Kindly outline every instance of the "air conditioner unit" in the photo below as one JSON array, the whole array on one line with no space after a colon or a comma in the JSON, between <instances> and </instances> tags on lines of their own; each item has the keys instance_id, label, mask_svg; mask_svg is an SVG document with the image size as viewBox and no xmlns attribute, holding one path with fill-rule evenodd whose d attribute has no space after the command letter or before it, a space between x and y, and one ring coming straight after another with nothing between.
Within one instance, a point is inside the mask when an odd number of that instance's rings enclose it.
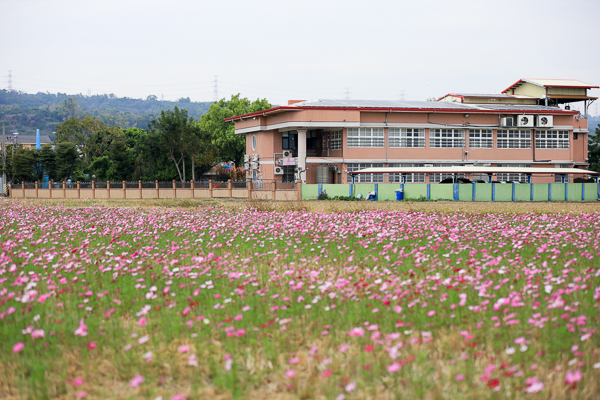
<instances>
[{"instance_id":1,"label":"air conditioner unit","mask_svg":"<svg viewBox=\"0 0 600 400\"><path fill-rule=\"evenodd\" d=\"M252 169L258 169L259 167L259 163L257 162L253 162L251 163Z\"/></svg>"},{"instance_id":2,"label":"air conditioner unit","mask_svg":"<svg viewBox=\"0 0 600 400\"><path fill-rule=\"evenodd\" d=\"M244 162L244 170L250 170L250 163L246 162L245 164Z\"/></svg>"},{"instance_id":3,"label":"air conditioner unit","mask_svg":"<svg viewBox=\"0 0 600 400\"><path fill-rule=\"evenodd\" d=\"M293 157L293 152L289 150L284 150L283 153L283 158L289 158Z\"/></svg>"},{"instance_id":4,"label":"air conditioner unit","mask_svg":"<svg viewBox=\"0 0 600 400\"><path fill-rule=\"evenodd\" d=\"M250 161L250 156L248 154L244 154L244 162L246 163Z\"/></svg>"},{"instance_id":5,"label":"air conditioner unit","mask_svg":"<svg viewBox=\"0 0 600 400\"><path fill-rule=\"evenodd\" d=\"M252 156L252 160L254 161L258 161L259 159L259 155L257 154L253 154Z\"/></svg>"},{"instance_id":6,"label":"air conditioner unit","mask_svg":"<svg viewBox=\"0 0 600 400\"><path fill-rule=\"evenodd\" d=\"M538 115L537 118L537 127L552 127L553 125L553 116L542 115Z\"/></svg>"},{"instance_id":7,"label":"air conditioner unit","mask_svg":"<svg viewBox=\"0 0 600 400\"><path fill-rule=\"evenodd\" d=\"M511 127L515 126L514 123L514 118L510 117L506 117L501 119L501 123L502 127Z\"/></svg>"},{"instance_id":8,"label":"air conditioner unit","mask_svg":"<svg viewBox=\"0 0 600 400\"><path fill-rule=\"evenodd\" d=\"M283 175L284 173L283 167L277 166L275 166L274 174L277 175Z\"/></svg>"},{"instance_id":9,"label":"air conditioner unit","mask_svg":"<svg viewBox=\"0 0 600 400\"><path fill-rule=\"evenodd\" d=\"M518 115L517 118L517 126L520 127L534 127L534 116L530 115Z\"/></svg>"}]
</instances>

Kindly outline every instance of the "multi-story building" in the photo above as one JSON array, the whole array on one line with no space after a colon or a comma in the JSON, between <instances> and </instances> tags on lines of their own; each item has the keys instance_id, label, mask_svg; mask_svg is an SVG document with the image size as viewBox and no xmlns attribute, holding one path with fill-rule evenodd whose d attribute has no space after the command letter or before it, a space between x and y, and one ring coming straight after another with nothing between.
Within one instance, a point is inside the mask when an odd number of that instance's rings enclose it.
<instances>
[{"instance_id":1,"label":"multi-story building","mask_svg":"<svg viewBox=\"0 0 600 400\"><path fill-rule=\"evenodd\" d=\"M247 160L245 165L250 176L285 181L299 179L306 183L349 183L348 172L371 167L402 167L468 165L579 168L587 168L587 105L596 98L587 95L587 89L599 87L572 80L520 80L500 94L492 95L450 93L435 102L340 100L289 101L288 105L226 119L235 123L236 134L246 134ZM359 176L360 182L393 182L400 177L393 175L371 174ZM412 174L406 182L439 182L445 176L437 175ZM559 174L535 178L534 182L559 182L564 178ZM568 104L575 101L584 101L586 113L571 110ZM509 180L526 179L518 176L498 178Z\"/></svg>"}]
</instances>

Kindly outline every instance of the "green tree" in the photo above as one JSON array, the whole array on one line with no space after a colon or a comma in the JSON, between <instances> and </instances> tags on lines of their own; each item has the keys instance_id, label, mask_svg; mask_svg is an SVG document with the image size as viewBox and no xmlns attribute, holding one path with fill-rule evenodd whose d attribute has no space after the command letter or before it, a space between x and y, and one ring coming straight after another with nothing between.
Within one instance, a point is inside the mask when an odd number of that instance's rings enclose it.
<instances>
[{"instance_id":1,"label":"green tree","mask_svg":"<svg viewBox=\"0 0 600 400\"><path fill-rule=\"evenodd\" d=\"M80 157L81 153L75 144L68 142L62 142L57 145L56 150L57 176L58 180L62 180L75 177L76 172L80 165Z\"/></svg>"},{"instance_id":2,"label":"green tree","mask_svg":"<svg viewBox=\"0 0 600 400\"><path fill-rule=\"evenodd\" d=\"M15 152L13 161L12 165L13 169L13 179L17 179L19 181L32 181L37 180L36 171L37 158L35 153L33 150L26 148L17 148Z\"/></svg>"},{"instance_id":3,"label":"green tree","mask_svg":"<svg viewBox=\"0 0 600 400\"><path fill-rule=\"evenodd\" d=\"M39 161L42 166L44 171L47 175L49 179L53 180L57 180L57 174L56 155L51 145L45 145L41 147L39 155Z\"/></svg>"},{"instance_id":4,"label":"green tree","mask_svg":"<svg viewBox=\"0 0 600 400\"><path fill-rule=\"evenodd\" d=\"M202 130L209 133L216 158L220 161L234 161L236 166L240 165L242 158L246 151L245 135L235 135L234 122L225 122L223 118L227 118L272 108L272 105L265 99L258 99L252 102L245 98L241 98L238 93L229 100L222 99L212 104L209 108L208 112L200 117L200 126Z\"/></svg>"},{"instance_id":5,"label":"green tree","mask_svg":"<svg viewBox=\"0 0 600 400\"><path fill-rule=\"evenodd\" d=\"M122 139L113 141L109 154L110 165L107 172L108 179L112 181L120 181L127 180L131 175L132 163L129 154L127 143Z\"/></svg>"},{"instance_id":6,"label":"green tree","mask_svg":"<svg viewBox=\"0 0 600 400\"><path fill-rule=\"evenodd\" d=\"M590 165L589 169L593 171L600 172L600 125L598 125L595 130L595 134L591 135L591 133L588 138L588 161Z\"/></svg>"},{"instance_id":7,"label":"green tree","mask_svg":"<svg viewBox=\"0 0 600 400\"><path fill-rule=\"evenodd\" d=\"M195 134L196 126L193 117L188 117L187 109L179 109L176 105L173 110L161 111L160 117L152 120L150 127L160 146L166 153L173 163L177 171L181 181L186 181L186 167L185 163L190 141L192 141Z\"/></svg>"},{"instance_id":8,"label":"green tree","mask_svg":"<svg viewBox=\"0 0 600 400\"><path fill-rule=\"evenodd\" d=\"M59 108L61 114L65 120L79 117L83 114L83 110L79 106L76 97L70 96L61 103Z\"/></svg>"}]
</instances>

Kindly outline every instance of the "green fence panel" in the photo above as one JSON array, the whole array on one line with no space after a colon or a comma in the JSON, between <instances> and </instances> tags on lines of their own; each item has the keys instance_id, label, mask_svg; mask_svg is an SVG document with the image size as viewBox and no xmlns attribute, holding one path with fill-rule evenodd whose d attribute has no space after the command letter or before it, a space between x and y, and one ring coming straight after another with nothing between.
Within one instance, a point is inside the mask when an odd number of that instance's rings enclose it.
<instances>
[{"instance_id":1,"label":"green fence panel","mask_svg":"<svg viewBox=\"0 0 600 400\"><path fill-rule=\"evenodd\" d=\"M365 200L368 196L368 192L369 193L375 190L374 188L374 184L355 184L354 192L354 196L358 196L358 194L362 194L362 195Z\"/></svg>"},{"instance_id":2,"label":"green fence panel","mask_svg":"<svg viewBox=\"0 0 600 400\"><path fill-rule=\"evenodd\" d=\"M410 200L418 199L427 197L427 184L410 183L404 185L404 198Z\"/></svg>"},{"instance_id":3,"label":"green fence panel","mask_svg":"<svg viewBox=\"0 0 600 400\"><path fill-rule=\"evenodd\" d=\"M582 196L582 183L570 183L568 184L567 185L567 197L568 201L581 201L582 199L581 194Z\"/></svg>"},{"instance_id":4,"label":"green fence panel","mask_svg":"<svg viewBox=\"0 0 600 400\"><path fill-rule=\"evenodd\" d=\"M340 196L349 196L350 190L350 184L324 184L323 183L322 188L327 194L331 199L331 197Z\"/></svg>"},{"instance_id":5,"label":"green fence panel","mask_svg":"<svg viewBox=\"0 0 600 400\"><path fill-rule=\"evenodd\" d=\"M585 200L597 200L598 198L598 185L595 183L584 183L585 187L585 197L584 195Z\"/></svg>"},{"instance_id":6,"label":"green fence panel","mask_svg":"<svg viewBox=\"0 0 600 400\"><path fill-rule=\"evenodd\" d=\"M395 201L396 197L395 190L400 188L401 184L399 183L392 183L384 184L380 183L378 186L378 201Z\"/></svg>"},{"instance_id":7,"label":"green fence panel","mask_svg":"<svg viewBox=\"0 0 600 400\"><path fill-rule=\"evenodd\" d=\"M530 201L531 196L530 192L531 188L530 184L515 184L515 201Z\"/></svg>"},{"instance_id":8,"label":"green fence panel","mask_svg":"<svg viewBox=\"0 0 600 400\"><path fill-rule=\"evenodd\" d=\"M301 187L302 195L302 199L317 199L318 195L318 184L302 184Z\"/></svg>"},{"instance_id":9,"label":"green fence panel","mask_svg":"<svg viewBox=\"0 0 600 400\"><path fill-rule=\"evenodd\" d=\"M492 201L492 184L488 183L477 183L476 186L476 201Z\"/></svg>"},{"instance_id":10,"label":"green fence panel","mask_svg":"<svg viewBox=\"0 0 600 400\"><path fill-rule=\"evenodd\" d=\"M533 183L534 189L533 188L534 193L534 201L548 201L548 184L544 183L535 183L534 185Z\"/></svg>"},{"instance_id":11,"label":"green fence panel","mask_svg":"<svg viewBox=\"0 0 600 400\"><path fill-rule=\"evenodd\" d=\"M495 184L495 201L512 201L512 184Z\"/></svg>"},{"instance_id":12,"label":"green fence panel","mask_svg":"<svg viewBox=\"0 0 600 400\"><path fill-rule=\"evenodd\" d=\"M472 201L472 195L473 185L471 184L459 184L458 188L459 190L459 200L462 201Z\"/></svg>"},{"instance_id":13,"label":"green fence panel","mask_svg":"<svg viewBox=\"0 0 600 400\"><path fill-rule=\"evenodd\" d=\"M552 201L565 201L565 184L563 183L553 183L555 184L551 184L552 190Z\"/></svg>"},{"instance_id":14,"label":"green fence panel","mask_svg":"<svg viewBox=\"0 0 600 400\"><path fill-rule=\"evenodd\" d=\"M430 184L430 200L453 200L453 184Z\"/></svg>"}]
</instances>

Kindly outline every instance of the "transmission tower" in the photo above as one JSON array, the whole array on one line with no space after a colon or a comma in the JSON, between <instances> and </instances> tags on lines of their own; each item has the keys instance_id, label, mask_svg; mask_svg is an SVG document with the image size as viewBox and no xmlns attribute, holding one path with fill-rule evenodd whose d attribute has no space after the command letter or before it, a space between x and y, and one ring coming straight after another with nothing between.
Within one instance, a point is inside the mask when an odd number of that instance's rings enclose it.
<instances>
[{"instance_id":1,"label":"transmission tower","mask_svg":"<svg viewBox=\"0 0 600 400\"><path fill-rule=\"evenodd\" d=\"M91 89L88 89L87 94L88 97L91 97Z\"/></svg>"},{"instance_id":2,"label":"transmission tower","mask_svg":"<svg viewBox=\"0 0 600 400\"><path fill-rule=\"evenodd\" d=\"M400 96L399 96L401 101L404 101L405 99L405 90L400 90L401 94L400 92Z\"/></svg>"},{"instance_id":3,"label":"transmission tower","mask_svg":"<svg viewBox=\"0 0 600 400\"><path fill-rule=\"evenodd\" d=\"M351 95L350 89L351 88L347 87L345 93L345 100L350 100L350 93Z\"/></svg>"},{"instance_id":4,"label":"transmission tower","mask_svg":"<svg viewBox=\"0 0 600 400\"><path fill-rule=\"evenodd\" d=\"M213 101L217 102L219 100L218 87L218 76L215 75L214 77L213 84L214 82L213 97Z\"/></svg>"},{"instance_id":5,"label":"transmission tower","mask_svg":"<svg viewBox=\"0 0 600 400\"><path fill-rule=\"evenodd\" d=\"M13 90L12 83L12 70L9 70L8 77L8 88L7 86L8 91L12 91Z\"/></svg>"}]
</instances>

